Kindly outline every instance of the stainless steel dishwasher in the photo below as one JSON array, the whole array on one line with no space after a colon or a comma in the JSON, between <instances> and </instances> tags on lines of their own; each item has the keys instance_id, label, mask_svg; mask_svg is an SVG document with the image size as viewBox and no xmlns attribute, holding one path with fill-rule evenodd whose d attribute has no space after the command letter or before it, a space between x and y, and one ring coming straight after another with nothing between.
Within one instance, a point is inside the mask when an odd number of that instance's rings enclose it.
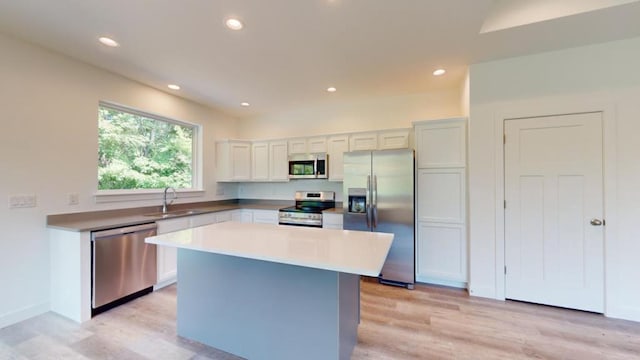
<instances>
[{"instance_id":1,"label":"stainless steel dishwasher","mask_svg":"<svg viewBox=\"0 0 640 360\"><path fill-rule=\"evenodd\" d=\"M102 231L92 232L91 238L92 244L92 315L102 312L129 300L152 291L157 281L157 268L156 245L144 243L145 238L156 235L157 224L152 223L112 229Z\"/></svg>"}]
</instances>

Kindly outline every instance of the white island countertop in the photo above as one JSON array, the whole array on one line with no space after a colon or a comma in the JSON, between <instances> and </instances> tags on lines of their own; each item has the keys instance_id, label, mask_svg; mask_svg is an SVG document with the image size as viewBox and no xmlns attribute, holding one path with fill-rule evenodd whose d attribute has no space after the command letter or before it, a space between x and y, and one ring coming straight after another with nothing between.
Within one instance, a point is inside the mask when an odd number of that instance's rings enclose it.
<instances>
[{"instance_id":1,"label":"white island countertop","mask_svg":"<svg viewBox=\"0 0 640 360\"><path fill-rule=\"evenodd\" d=\"M393 240L393 234L382 233L264 224L229 222L224 222L205 226L168 233L147 238L146 242L159 245L272 262L375 277L379 276Z\"/></svg>"}]
</instances>

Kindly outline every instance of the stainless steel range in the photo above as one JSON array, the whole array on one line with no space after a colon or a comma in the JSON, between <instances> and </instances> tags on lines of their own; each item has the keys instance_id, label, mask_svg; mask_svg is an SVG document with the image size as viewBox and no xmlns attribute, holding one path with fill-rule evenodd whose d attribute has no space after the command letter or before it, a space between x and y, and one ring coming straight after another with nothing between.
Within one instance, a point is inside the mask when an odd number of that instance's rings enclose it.
<instances>
[{"instance_id":1,"label":"stainless steel range","mask_svg":"<svg viewBox=\"0 0 640 360\"><path fill-rule=\"evenodd\" d=\"M335 207L335 192L329 191L320 191L316 192L304 191L296 191L295 196L296 201L295 206L279 209L279 225L288 225L314 227L322 227L322 211L328 209Z\"/></svg>"}]
</instances>

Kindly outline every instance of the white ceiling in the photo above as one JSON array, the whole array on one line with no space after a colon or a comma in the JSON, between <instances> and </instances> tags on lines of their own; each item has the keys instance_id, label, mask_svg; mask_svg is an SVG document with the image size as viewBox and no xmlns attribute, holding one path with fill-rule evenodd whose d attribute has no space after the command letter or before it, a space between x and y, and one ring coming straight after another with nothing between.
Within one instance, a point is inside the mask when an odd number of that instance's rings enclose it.
<instances>
[{"instance_id":1,"label":"white ceiling","mask_svg":"<svg viewBox=\"0 0 640 360\"><path fill-rule=\"evenodd\" d=\"M212 106L238 117L245 117L318 103L421 93L459 88L469 64L502 58L619 39L640 36L640 2L627 0L243 0L0 0L0 31L10 34L168 92ZM235 15L246 24L243 30L235 32L224 27L224 19ZM117 48L107 48L97 43L97 37L106 35L122 44ZM432 77L432 70L445 67L448 73L441 77ZM168 83L178 83L183 89L175 92L165 88ZM330 85L339 90L331 94L324 90ZM251 108L240 107L242 101L251 102Z\"/></svg>"}]
</instances>

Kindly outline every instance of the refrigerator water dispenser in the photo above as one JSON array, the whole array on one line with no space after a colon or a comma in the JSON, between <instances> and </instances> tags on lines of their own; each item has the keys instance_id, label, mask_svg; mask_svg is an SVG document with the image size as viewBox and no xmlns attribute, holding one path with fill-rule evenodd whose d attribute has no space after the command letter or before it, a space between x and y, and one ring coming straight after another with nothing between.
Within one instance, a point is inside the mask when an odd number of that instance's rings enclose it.
<instances>
[{"instance_id":1,"label":"refrigerator water dispenser","mask_svg":"<svg viewBox=\"0 0 640 360\"><path fill-rule=\"evenodd\" d=\"M353 213L362 213L362 214L366 213L366 189L362 188L348 188L348 212Z\"/></svg>"}]
</instances>

